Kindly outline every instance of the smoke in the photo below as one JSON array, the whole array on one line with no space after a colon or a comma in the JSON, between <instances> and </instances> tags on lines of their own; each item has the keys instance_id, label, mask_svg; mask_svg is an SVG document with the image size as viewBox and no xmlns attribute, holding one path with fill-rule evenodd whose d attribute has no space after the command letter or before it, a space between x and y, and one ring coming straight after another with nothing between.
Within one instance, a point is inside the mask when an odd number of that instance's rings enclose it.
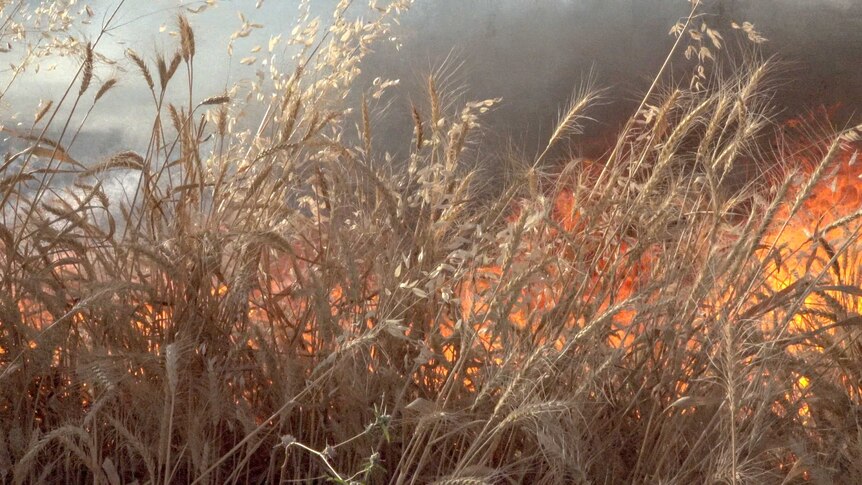
<instances>
[{"instance_id":1,"label":"smoke","mask_svg":"<svg viewBox=\"0 0 862 485\"><path fill-rule=\"evenodd\" d=\"M654 76L673 43L668 29L689 11L687 0L419 0L405 15L397 32L402 45L399 51L385 43L363 64L366 84L376 75L403 80L387 116L378 120L382 140L396 140L384 147L397 152L401 140L410 138L409 102L421 102L425 74L439 68L447 75L449 90L465 87L464 98L477 99L503 97L503 104L487 118L486 130L492 138L512 139L526 151L534 150L551 129L556 114L583 80L593 77L598 86L609 88L605 103L590 112L597 121L584 136L588 141L609 133L629 113ZM728 49L736 48L731 22L751 21L769 41L762 48L764 57L777 54L785 64L774 103L788 115L820 105L842 104L838 122L851 119L862 105L862 3L857 0L706 0L704 20L724 33ZM255 67L241 66L238 61L254 44L265 44L270 35L290 32L295 17L296 1L270 1L257 11L252 2L226 2L190 18L198 34L198 56L195 92L202 98L219 93L238 79L253 77ZM171 50L175 39L159 31L161 26L173 27L176 3L165 0L126 3L118 25L100 45L100 52L117 59L130 46L151 58L155 50ZM121 127L143 126L136 119L152 111L151 100L143 92L133 67L89 122L89 129L102 133ZM17 85L26 87L11 91L3 101L28 118L40 99L56 99L78 64L69 61L51 75L43 73ZM225 47L231 33L239 27L238 10L265 27L249 38L239 40L233 60L226 56ZM676 56L671 73L680 82L693 65ZM315 13L326 20L335 0L312 1ZM114 1L96 0L91 3L99 16L113 8ZM125 143L147 139L144 131L110 138ZM78 148L103 155L112 149L101 144ZM114 73L101 71L102 80Z\"/></svg>"},{"instance_id":2,"label":"smoke","mask_svg":"<svg viewBox=\"0 0 862 485\"><path fill-rule=\"evenodd\" d=\"M373 72L384 72L408 80L408 90L416 93L418 75L448 58L454 79L468 88L469 98L503 97L503 105L494 115L490 131L507 137L514 134L528 151L538 145L551 128L556 113L582 80L594 75L599 86L608 87L607 103L592 112L598 121L586 135L597 139L614 128L629 113L661 65L674 41L668 29L689 11L689 3L683 0L439 0L418 3L403 22L404 47L399 55L385 49L367 63ZM705 2L703 20L724 34L726 55L740 57L739 51L752 49L730 25L751 22L768 41L760 47L763 57L775 56L781 66L774 101L779 112L788 116L823 105L841 105L835 122L848 121L862 106L862 70L858 69L862 53L862 3L857 0L718 0ZM672 65L672 77L681 81L694 66L678 55Z\"/></svg>"}]
</instances>

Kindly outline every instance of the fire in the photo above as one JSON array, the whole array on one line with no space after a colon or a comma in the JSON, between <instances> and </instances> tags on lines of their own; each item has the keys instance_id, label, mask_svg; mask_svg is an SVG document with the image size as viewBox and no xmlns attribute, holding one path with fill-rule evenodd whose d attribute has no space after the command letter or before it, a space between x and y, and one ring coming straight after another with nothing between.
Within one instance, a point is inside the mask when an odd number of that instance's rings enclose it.
<instances>
[{"instance_id":1,"label":"fire","mask_svg":"<svg viewBox=\"0 0 862 485\"><path fill-rule=\"evenodd\" d=\"M836 279L843 276L838 271L848 271L845 256L825 266L836 250L828 240L846 228L830 226L841 217L854 212L862 205L862 193L855 182L862 177L862 163L858 163L858 150L845 148L829 173L793 217L789 217L789 204L785 205L777 219L789 221L785 226L773 229L769 235L777 246L786 248L787 257L770 268L765 277L776 293L789 288L807 268L835 272ZM460 285L457 296L459 315L447 315L440 323L439 333L445 339L451 339L459 325L468 324L474 329L477 344L499 365L502 350L499 334L491 329L500 325L510 325L514 331L530 332L536 329L543 316L555 308L566 289L546 282L555 280L557 269L552 263L544 267L545 274L532 278L520 289L518 297L502 315L490 305L504 269L501 265L478 267L468 283ZM247 292L248 305L243 318L262 326L275 317L280 320L291 320L312 309L308 299L295 294L312 270L307 264L284 260L261 262L267 273L257 286ZM558 248L560 260L573 257L571 248L558 242L568 233L585 230L581 221L577 198L572 190L564 189L556 193L550 203L553 226L539 234L526 235L521 251L511 256L508 265L522 265L529 258L531 246L550 244ZM352 314L360 310L373 312L377 306L373 280L368 282L369 294L354 302L337 284L330 290L328 316L344 329L353 325ZM142 302L135 323L137 330L145 334L155 328L162 327L174 317L171 305ZM623 308L613 315L613 325L606 340L611 347L624 348L631 345L639 331L630 327L636 312ZM625 299L636 291L638 282L647 272L652 256L646 252L642 258L619 275L614 294L617 301ZM19 310L29 325L43 329L55 317L42 306L22 297L18 302ZM620 239L615 253L605 254L597 259L591 278L596 280L611 267L613 260L632 248L629 241ZM302 346L312 353L321 343L308 329L294 329L301 337ZM76 274L78 268L58 255L52 270L57 274ZM234 290L222 282L214 281L209 293L212 298L228 298ZM456 345L445 344L442 358L452 364L457 358ZM508 220L509 230L532 222L519 220L518 208ZM608 309L616 302L606 299L597 303L596 310L600 312ZM817 306L823 302L814 294L806 299L805 306ZM794 319L799 330L807 329L807 325L798 314ZM857 298L852 308L862 313L862 299ZM566 343L561 337L553 344L559 349ZM806 247L820 251L816 256L804 251ZM565 324L575 328L583 322L571 321ZM838 292L827 290L824 294L836 296ZM811 165L812 161L800 159L800 163ZM373 326L373 320L367 320L366 327ZM787 125L792 128L799 124L792 122Z\"/></svg>"},{"instance_id":2,"label":"fire","mask_svg":"<svg viewBox=\"0 0 862 485\"><path fill-rule=\"evenodd\" d=\"M783 225L772 229L766 239L780 249L780 257L771 260L766 276L767 281L776 293L793 289L794 285L816 285L824 289L807 294L803 303L803 309L811 309L807 316L803 310L792 316L793 329L800 332L810 332L829 325L828 318L817 317L818 310L826 317L840 307L840 313L862 314L862 300L854 289L859 287L857 270L859 225L853 223L862 205L862 192L858 187L862 172L862 163L858 163L860 144L847 142L839 146L834 160L826 167L823 178L816 184L795 214L790 213L793 198L805 189L804 183L796 183L788 197L788 203L781 208L777 220L787 222ZM808 168L807 174L820 158L826 156L823 152L799 147L796 156L800 164ZM820 276L817 282L802 280L804 274ZM788 125L791 130L804 125L797 121ZM834 336L837 328L826 328L825 333Z\"/></svg>"},{"instance_id":3,"label":"fire","mask_svg":"<svg viewBox=\"0 0 862 485\"><path fill-rule=\"evenodd\" d=\"M414 361L418 370L408 377L425 388L440 389L448 382L454 382L468 392L478 392L487 378L484 367L464 358L481 359L484 366L501 367L507 362L506 334L526 335L534 343L561 351L567 344L566 331L547 332L548 320L567 330L582 329L590 318L609 313L600 341L612 352L633 352L637 339L647 331L636 310L622 304L649 282L651 266L657 261L663 248L650 248L632 257L637 245L637 233L599 235L594 221L586 221L580 206L585 198L576 187L563 184L552 194L518 202L501 231L500 240L519 239L517 249L505 247L491 265L468 261L469 275L450 287L429 289L397 273L405 295L431 301L441 309L435 317L417 312L418 318L434 318L433 322L409 322L410 315L380 322L382 284L374 276L358 275L359 289L347 285L307 283L321 276L312 250L298 242L291 256L264 252L247 287L213 277L198 294L214 305L238 300L236 319L251 328L270 329L274 321L284 324L267 335L292 354L306 359L324 359L343 344L324 332L362 336L385 324L392 338L421 335L423 347ZM804 275L823 274L819 291L807 293L800 309L792 314L792 330L799 334L820 330L831 337L839 334L825 315L834 301L849 313L862 314L862 290L848 296L847 288L857 282L855 252L842 250L842 242L853 237L852 226L838 225L844 217L862 208L862 191L856 185L862 174L862 163L858 163L858 147L844 145L824 177L794 215L789 210L804 184L793 188L775 220L787 223L768 229L765 240L772 245L759 250L766 286L776 295L813 283ZM148 352L162 354L165 333L179 313L174 303L140 300L131 318L133 329L148 342ZM787 382L785 400L772 403L772 412L807 425L817 419L808 398L821 376L795 372ZM19 312L29 326L40 330L52 324L56 316L29 298L18 300ZM653 391L682 399L693 385L682 380L658 385ZM372 374L379 371L377 361L393 358L373 343L363 368ZM244 334L233 342L252 354L264 347L256 335ZM52 268L60 279L78 274L78 266L58 258ZM568 282L559 277L569 265L584 269L582 281ZM554 311L562 304L582 306L582 313L568 312L566 321L555 320ZM242 389L240 385L229 383L248 403L259 399L259 389ZM801 343L789 347L795 353L826 350L821 344ZM703 310L707 314L721 307L728 295L716 295ZM693 351L703 345L695 336L673 341ZM660 356L670 343L656 340L645 351ZM76 327L86 327L86 313L78 312L71 320ZM128 372L138 378L148 377L145 367L133 367ZM760 322L765 335L776 331L771 321ZM809 168L818 161L800 156L798 163ZM859 387L846 376L839 376L845 388ZM693 414L695 403L678 408L681 414ZM34 352L40 347L37 340L29 340L25 345ZM53 351L54 363L61 362L61 348ZM578 301L566 301L569 294L582 295ZM579 248L567 242L574 239L584 242ZM501 300L499 294L514 295L509 301ZM317 295L308 288L328 288ZM784 402L799 403L790 411ZM641 409L631 412L641 420ZM9 351L0 346L0 357ZM574 288L569 284L583 285L586 289Z\"/></svg>"}]
</instances>

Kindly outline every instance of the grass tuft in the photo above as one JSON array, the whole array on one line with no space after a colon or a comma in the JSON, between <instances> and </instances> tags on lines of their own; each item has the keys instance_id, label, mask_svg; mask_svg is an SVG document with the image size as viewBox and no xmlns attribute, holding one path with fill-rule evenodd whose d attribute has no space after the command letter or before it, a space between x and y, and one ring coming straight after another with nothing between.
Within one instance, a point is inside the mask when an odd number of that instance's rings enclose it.
<instances>
[{"instance_id":1,"label":"grass tuft","mask_svg":"<svg viewBox=\"0 0 862 485\"><path fill-rule=\"evenodd\" d=\"M374 121L387 112L376 103L395 80L362 85L358 67L375 42L387 38L406 0L371 9L361 23L348 16L351 2L340 2L328 27L304 15L288 40L297 66L281 73L271 40L270 78L215 94L194 92L195 33L186 17L178 16L179 40L175 55L155 54L159 93L147 62L133 50L125 52L150 91L154 114L130 129L150 131L146 146L82 161L68 155L92 108L74 133L67 129L93 77L97 41L86 45L78 98L43 103L30 130L2 128L19 146L0 163L0 480L15 483L311 483L474 484L523 483L857 483L862 475L862 390L860 220L855 192L859 127L813 138L804 119L798 133L776 123L769 101L769 62L706 78L704 63L719 56L721 34L703 25L713 49L701 59L691 86L662 88L663 75L653 83L603 158L588 160L559 155L553 148L578 142L579 127L602 92L587 82L566 109L538 155L507 162L514 168L490 188L481 166L483 121L502 100L468 100L448 89L445 74L428 75L423 100L409 106L414 131L406 155L381 154ZM699 11L694 1L669 58L677 57ZM117 78L103 82L92 103L113 96ZM258 27L244 17L238 40ZM124 181L122 193L108 191L119 174ZM741 33L760 40L749 25Z\"/></svg>"}]
</instances>

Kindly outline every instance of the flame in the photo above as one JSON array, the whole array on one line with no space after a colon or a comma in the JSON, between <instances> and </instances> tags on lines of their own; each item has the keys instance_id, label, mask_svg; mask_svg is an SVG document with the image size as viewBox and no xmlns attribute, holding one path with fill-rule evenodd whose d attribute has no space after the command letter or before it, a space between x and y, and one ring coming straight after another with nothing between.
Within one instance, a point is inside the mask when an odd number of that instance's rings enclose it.
<instances>
[{"instance_id":1,"label":"flame","mask_svg":"<svg viewBox=\"0 0 862 485\"><path fill-rule=\"evenodd\" d=\"M816 283L801 279L806 275L820 275L817 284L825 288L821 291L808 293L803 303L803 309L827 311L832 302L839 303L842 309L852 314L862 313L862 300L846 291L850 286L858 288L858 245L855 241L860 227L847 219L848 224L839 224L843 218L853 215L862 208L862 192L858 187L862 172L862 163L858 163L860 144L845 143L841 145L833 162L825 168L824 176L813 188L796 213L791 214L792 201L805 189L805 182L795 183L788 196L788 202L780 208L776 220L787 223L774 227L765 240L780 250L779 257L773 258L766 274L766 282L777 293L791 289L795 285ZM792 329L798 332L815 331L829 323L820 318L807 318L804 312L797 312L792 318ZM796 158L809 174L824 155L823 150L811 150L801 146L797 151ZM809 125L798 120L787 125L792 129ZM834 337L838 331L834 328L826 328L825 333ZM791 351L802 352L802 346L793 346ZM763 256L767 249L760 252ZM842 250L846 242L848 247Z\"/></svg>"},{"instance_id":2,"label":"flame","mask_svg":"<svg viewBox=\"0 0 862 485\"><path fill-rule=\"evenodd\" d=\"M482 366L456 364L473 350L485 358L485 365L502 366L505 358L504 331L544 336L537 330L571 290L561 283L559 265L543 264L536 274L525 275L523 284L512 293L517 297L501 310L498 294L511 292L501 286L509 270L531 267L534 247L555 248L562 264L578 258L595 263L584 284L596 286L607 280L607 272L614 272L612 297L595 297L587 290L581 304L593 306L592 314L602 314L638 292L657 254L646 252L620 270L617 264L635 246L630 235L620 235L609 252L587 246L579 256L563 242L567 234L589 230L581 215L575 191L562 188L548 202L551 211L515 209L507 222L509 232L529 227L536 221L526 214L547 213L554 224L537 232L525 231L520 249L497 263L477 267L454 290L436 323L440 326L423 338L429 352L420 354L420 371L410 377L425 386L440 387L453 373L467 391L477 391L483 381ZM767 230L765 239L771 246L760 250L766 284L776 295L808 282L803 275L821 273L832 285L820 292L809 292L802 304L803 309L824 309L833 298L851 313L862 314L862 300L836 288L855 276L856 261L852 252L838 252L842 240L853 237L849 228L834 223L862 208L862 191L857 187L862 171L856 147L846 145L796 213L790 214L794 198L805 188L803 183L793 188L775 220L787 222ZM303 289L307 280L317 277L308 257L296 248L301 258L265 255L260 262L257 282L247 290L214 279L204 293L216 301L237 298L245 303L240 318L263 328L271 322L308 322L304 315L311 312L331 326L360 334L383 324L370 315L376 314L380 307L379 283L367 276L362 291L352 291L334 283L326 294L310 297ZM176 309L169 303L141 302L132 318L133 328L149 342L149 351L158 354L161 350L162 333L176 317ZM322 325L282 329L283 340L293 346L291 350L304 357L323 358L331 352L332 339L320 334ZM611 349L629 350L644 329L636 324L637 311L623 307L613 313L604 341ZM786 400L800 403L796 413L801 424L811 423L814 418L806 397L816 384L815 376L794 374ZM56 320L44 305L22 297L17 304L25 323L36 329L46 328ZM792 315L792 331L803 333L829 325L815 313L797 312ZM80 274L78 266L55 256L52 271L64 279ZM566 346L566 337L541 337L537 344L550 344L559 351ZM690 384L682 381L668 384L671 395L684 396ZM257 338L243 336L239 343L252 352L262 348ZM421 297L439 298L406 281L401 287ZM376 373L375 362L384 353L372 345L367 371ZM568 328L583 328L585 317L572 317L561 324ZM259 399L255 390L240 391L248 403ZM72 317L73 326L85 326L85 314L79 313ZM780 417L789 412L778 401L771 408ZM795 353L810 352L813 346L796 345L790 348ZM143 367L128 369L133 376L143 377L148 372ZM681 343L694 350L702 344L692 338ZM811 168L818 161L800 156L799 162ZM846 376L840 376L847 389L859 386ZM775 331L769 322L761 323L765 334ZM719 295L711 305L717 309L726 295ZM35 339L25 343L33 351L40 346ZM54 362L60 362L62 349L54 349ZM407 332L415 332L416 322L408 322ZM828 327L824 333L835 336L838 330ZM788 125L791 130L804 124L793 121ZM654 351L658 356L664 343L658 342ZM679 412L690 413L693 407L682 407ZM9 351L0 346L0 357Z\"/></svg>"}]
</instances>

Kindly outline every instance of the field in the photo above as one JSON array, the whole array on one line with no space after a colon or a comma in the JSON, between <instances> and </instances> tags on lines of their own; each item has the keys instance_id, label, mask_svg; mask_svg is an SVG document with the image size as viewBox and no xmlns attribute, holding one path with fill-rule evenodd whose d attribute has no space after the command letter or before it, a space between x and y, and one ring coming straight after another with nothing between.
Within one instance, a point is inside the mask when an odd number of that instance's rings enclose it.
<instances>
[{"instance_id":1,"label":"field","mask_svg":"<svg viewBox=\"0 0 862 485\"><path fill-rule=\"evenodd\" d=\"M394 23L410 1L399 0L365 11L365 22L355 22L349 1L321 21L300 8L293 32L262 46L244 65L270 60L257 82L211 96L194 90L202 38L184 12L171 19L174 42L166 52L125 51L123 77L100 76L108 60L100 51L101 36L76 44L50 44L77 60L64 95L41 104L25 123L5 123L0 182L0 483L365 483L420 484L599 483L858 483L862 478L862 317L860 146L862 127L831 128L826 110L782 120L773 109L774 63L754 55L732 60L725 44L736 38L751 53L765 39L748 23L725 28L709 25L695 0L672 32L675 47L601 157L594 160L570 155L607 91L587 80L561 109L550 136L535 154L500 154L492 184L477 159L485 122L505 99L465 100L442 68L427 74L409 112L414 127L402 153L389 155L377 147L397 143L372 127L395 81L382 77L360 86L362 61L372 47L389 41ZM135 129L149 134L147 144L84 161L70 148L118 83L134 84L152 103ZM86 19L93 12L59 2L40 7L2 0L4 35L60 35L69 12ZM670 80L668 65L688 58L687 78ZM107 188L120 172L127 185L122 197ZM10 87L29 65L22 60L7 78ZM40 24L20 13L38 7ZM113 11L107 11L101 33L110 32ZM258 27L246 21L236 39Z\"/></svg>"}]
</instances>

